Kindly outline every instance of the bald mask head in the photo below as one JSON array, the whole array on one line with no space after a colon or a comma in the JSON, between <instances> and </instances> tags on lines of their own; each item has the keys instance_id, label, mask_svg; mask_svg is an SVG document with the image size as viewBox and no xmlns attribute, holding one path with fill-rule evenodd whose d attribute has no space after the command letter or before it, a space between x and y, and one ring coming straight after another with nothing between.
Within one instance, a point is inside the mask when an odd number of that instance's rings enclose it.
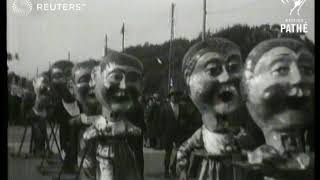
<instances>
[{"instance_id":1,"label":"bald mask head","mask_svg":"<svg viewBox=\"0 0 320 180\"><path fill-rule=\"evenodd\" d=\"M258 126L263 129L271 129L285 131L296 128L302 128L310 123L313 118L313 103L312 103L314 91L314 58L313 53L305 47L305 45L298 41L290 39L271 39L263 42L257 45L250 53L247 58L243 75L242 86L242 92L246 98L246 102L249 111Z\"/></svg>"},{"instance_id":2,"label":"bald mask head","mask_svg":"<svg viewBox=\"0 0 320 180\"><path fill-rule=\"evenodd\" d=\"M95 93L98 100L104 107L114 112L126 111L132 107L134 101L137 100L138 96L141 95L142 90L143 70L143 66L141 62L136 58L130 55L113 51L108 53L106 57L103 58L100 64L92 73L92 84L95 88Z\"/></svg>"},{"instance_id":3,"label":"bald mask head","mask_svg":"<svg viewBox=\"0 0 320 180\"><path fill-rule=\"evenodd\" d=\"M202 114L211 114L215 116L220 115L227 115L235 111L240 107L241 103L239 92L239 84L242 67L242 63L240 50L238 46L229 40L221 38L213 38L204 42L200 42L191 47L184 57L183 62L182 69L186 83L189 89L189 96Z\"/></svg>"}]
</instances>

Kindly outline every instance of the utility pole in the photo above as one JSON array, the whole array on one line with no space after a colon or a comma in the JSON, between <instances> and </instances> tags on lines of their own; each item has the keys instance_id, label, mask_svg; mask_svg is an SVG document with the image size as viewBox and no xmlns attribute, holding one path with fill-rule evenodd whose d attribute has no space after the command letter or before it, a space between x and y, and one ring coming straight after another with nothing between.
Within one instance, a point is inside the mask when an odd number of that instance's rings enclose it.
<instances>
[{"instance_id":1,"label":"utility pole","mask_svg":"<svg viewBox=\"0 0 320 180\"><path fill-rule=\"evenodd\" d=\"M70 55L70 51L68 51L68 61L71 61Z\"/></svg>"},{"instance_id":2,"label":"utility pole","mask_svg":"<svg viewBox=\"0 0 320 180\"><path fill-rule=\"evenodd\" d=\"M206 17L207 13L206 8L206 0L203 0L203 23L202 36L202 40L205 41L206 37Z\"/></svg>"},{"instance_id":3,"label":"utility pole","mask_svg":"<svg viewBox=\"0 0 320 180\"><path fill-rule=\"evenodd\" d=\"M124 52L124 46L125 32L125 24L124 21L121 29L122 37L122 52Z\"/></svg>"},{"instance_id":4,"label":"utility pole","mask_svg":"<svg viewBox=\"0 0 320 180\"><path fill-rule=\"evenodd\" d=\"M51 62L49 60L49 71L48 69L49 74L48 77L49 75L49 80L51 84Z\"/></svg>"},{"instance_id":5,"label":"utility pole","mask_svg":"<svg viewBox=\"0 0 320 180\"><path fill-rule=\"evenodd\" d=\"M173 48L174 32L174 13L175 5L173 2L171 5L171 29L170 40L169 57L169 61L168 63L169 67L168 84L168 93L169 93L171 85L171 81L174 77L174 61L172 64L173 58ZM172 85L173 87L173 83L172 81Z\"/></svg>"},{"instance_id":6,"label":"utility pole","mask_svg":"<svg viewBox=\"0 0 320 180\"><path fill-rule=\"evenodd\" d=\"M108 47L108 43L107 45L108 41L108 38L106 33L105 38L105 42L104 55L105 56L107 55Z\"/></svg>"}]
</instances>

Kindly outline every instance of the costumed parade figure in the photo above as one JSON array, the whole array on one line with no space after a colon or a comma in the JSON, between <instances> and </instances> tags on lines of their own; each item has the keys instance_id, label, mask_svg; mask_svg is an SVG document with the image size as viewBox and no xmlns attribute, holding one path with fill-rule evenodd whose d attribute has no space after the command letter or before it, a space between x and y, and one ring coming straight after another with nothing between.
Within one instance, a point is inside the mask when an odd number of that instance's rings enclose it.
<instances>
[{"instance_id":1,"label":"costumed parade figure","mask_svg":"<svg viewBox=\"0 0 320 180\"><path fill-rule=\"evenodd\" d=\"M140 180L141 176L134 153L130 147L126 137L131 136L139 136L141 133L141 129L130 123L126 115L126 114L134 105L135 99L142 93L142 83L143 67L140 61L135 57L122 53L112 51L107 54L96 68L93 70L91 82L94 87L96 97L102 106L102 114L85 132L83 136L84 140L89 141L95 141L97 145L95 148L95 157L97 161L96 170L96 180Z\"/></svg>"},{"instance_id":2,"label":"costumed parade figure","mask_svg":"<svg viewBox=\"0 0 320 180\"><path fill-rule=\"evenodd\" d=\"M80 109L78 103L72 95L69 90L68 83L71 79L71 74L73 66L73 62L61 60L54 63L50 68L50 73L51 83L52 89L54 93L54 107L51 119L52 122L57 121L60 126L59 133L60 131L60 144L64 158L63 162L62 171L64 173L72 174L77 172L77 147L78 141L77 134L77 130L69 124L70 119L80 114Z\"/></svg>"},{"instance_id":3,"label":"costumed parade figure","mask_svg":"<svg viewBox=\"0 0 320 180\"><path fill-rule=\"evenodd\" d=\"M98 65L99 65L99 62L95 60L88 60L75 64L72 70L72 80L68 83L70 83L70 93L74 95L75 99L76 99L80 109L80 114L72 118L69 122L73 127L79 131L78 148L78 161L79 167L84 167L84 172L89 178L93 179L95 175L95 169L87 169L87 167L93 167L95 163L94 164L94 160L86 161L81 160L88 154L93 153L92 149L93 144L91 144L86 147L82 139L83 133L87 127L91 125L96 118L96 116L101 114L101 106L98 102L96 98L92 87L90 87L90 82L92 69ZM93 155L88 155L87 159L92 156ZM85 148L89 148L88 150Z\"/></svg>"},{"instance_id":4,"label":"costumed parade figure","mask_svg":"<svg viewBox=\"0 0 320 180\"><path fill-rule=\"evenodd\" d=\"M203 125L185 142L180 147L177 154L177 170L181 179L185 179L191 153L201 153L204 157L202 163L201 170L198 176L198 180L215 180L222 179L224 180L243 179L242 171L229 164L222 162L225 160L232 159L234 154L241 154L241 150L254 146L254 140L249 136L244 128L246 119L241 117L244 108L241 101L239 87L241 76L241 72L243 65L240 50L238 46L229 40L221 38L212 38L198 43L191 47L186 54L183 60L182 69L185 81L188 87L189 95L195 105L198 109L202 116Z\"/></svg>"},{"instance_id":5,"label":"costumed parade figure","mask_svg":"<svg viewBox=\"0 0 320 180\"><path fill-rule=\"evenodd\" d=\"M288 180L303 179L313 179L314 163L314 153L312 150L313 139L309 138L313 131L311 127L314 119L313 105L314 93L314 59L313 52L300 42L292 39L271 39L263 42L257 45L250 53L246 61L243 77L242 85L247 107L252 117L258 126L262 129L266 142L267 143L259 147L254 151L248 153L248 158L250 165L257 165L265 175L265 179L284 179Z\"/></svg>"},{"instance_id":6,"label":"costumed parade figure","mask_svg":"<svg viewBox=\"0 0 320 180\"><path fill-rule=\"evenodd\" d=\"M49 148L49 143L47 138L46 122L48 118L49 115L47 110L49 105L49 101L50 95L49 93L50 87L49 81L48 74L44 73L42 73L33 80L34 94L35 92L36 97L35 102L32 109L31 110L27 112L26 117L27 121L31 123L32 131L32 145L32 149L31 151L33 155L38 156L43 156L45 152L46 143L46 141Z\"/></svg>"},{"instance_id":7,"label":"costumed parade figure","mask_svg":"<svg viewBox=\"0 0 320 180\"><path fill-rule=\"evenodd\" d=\"M138 169L140 169L140 172L142 180L144 179L144 163L143 144L143 138L146 131L146 124L144 120L144 108L142 104L140 103L138 99L134 100L133 108L130 109L126 114L126 116L129 122L141 129L141 134L138 136L131 136L127 137L129 145L133 151L138 165Z\"/></svg>"}]
</instances>

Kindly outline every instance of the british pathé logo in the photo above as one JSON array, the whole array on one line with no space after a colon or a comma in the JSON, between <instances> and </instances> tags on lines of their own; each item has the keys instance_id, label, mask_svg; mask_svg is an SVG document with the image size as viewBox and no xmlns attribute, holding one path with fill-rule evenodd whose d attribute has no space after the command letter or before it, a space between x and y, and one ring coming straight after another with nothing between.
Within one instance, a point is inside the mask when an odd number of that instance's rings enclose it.
<instances>
[{"instance_id":1,"label":"british path\u00e9 logo","mask_svg":"<svg viewBox=\"0 0 320 180\"><path fill-rule=\"evenodd\" d=\"M281 33L308 33L308 24L306 19L302 18L300 18L300 13L301 8L304 6L307 0L281 0L282 3L286 5L289 5L290 7L289 17L285 19L285 23L282 23L281 26ZM299 17L299 18L293 18L295 17Z\"/></svg>"},{"instance_id":2,"label":"british path\u00e9 logo","mask_svg":"<svg viewBox=\"0 0 320 180\"><path fill-rule=\"evenodd\" d=\"M290 5L291 7L290 11L290 15L292 15L293 12L296 11L296 13L299 17L300 15L300 10L303 6L306 1L307 0L282 0L280 1L284 4Z\"/></svg>"},{"instance_id":3,"label":"british path\u00e9 logo","mask_svg":"<svg viewBox=\"0 0 320 180\"><path fill-rule=\"evenodd\" d=\"M12 4L12 9L15 14L25 16L29 14L32 10L32 2L31 4L30 0L14 0Z\"/></svg>"}]
</instances>

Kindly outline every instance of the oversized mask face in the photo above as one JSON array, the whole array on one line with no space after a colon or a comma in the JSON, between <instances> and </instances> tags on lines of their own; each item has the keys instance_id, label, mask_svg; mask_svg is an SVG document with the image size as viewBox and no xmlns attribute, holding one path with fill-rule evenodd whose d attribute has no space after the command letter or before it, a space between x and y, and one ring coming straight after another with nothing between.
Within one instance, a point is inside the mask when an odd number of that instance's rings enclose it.
<instances>
[{"instance_id":1,"label":"oversized mask face","mask_svg":"<svg viewBox=\"0 0 320 180\"><path fill-rule=\"evenodd\" d=\"M36 98L39 102L41 105L50 104L47 101L49 100L50 94L50 90L49 81L47 77L45 76L40 76L36 78L33 81L34 93L35 91Z\"/></svg>"},{"instance_id":2,"label":"oversized mask face","mask_svg":"<svg viewBox=\"0 0 320 180\"><path fill-rule=\"evenodd\" d=\"M289 48L284 46L276 46L264 53L256 64L253 71L246 70L244 74L246 76L247 100L248 110L260 128L265 129L270 129L284 131L307 125L312 118L313 114L312 109L313 109L314 79L314 57L311 52L304 48L299 50L296 52ZM247 62L247 66L249 67L251 62Z\"/></svg>"},{"instance_id":3,"label":"oversized mask face","mask_svg":"<svg viewBox=\"0 0 320 180\"><path fill-rule=\"evenodd\" d=\"M56 67L51 70L51 78L52 88L57 92L60 94L67 90L67 80L62 69L57 67Z\"/></svg>"},{"instance_id":4,"label":"oversized mask face","mask_svg":"<svg viewBox=\"0 0 320 180\"><path fill-rule=\"evenodd\" d=\"M103 69L99 66L94 70L93 75L93 79L95 86L95 93L98 100L104 107L108 109L112 112L126 112L132 107L134 102L142 92L142 72L138 69L132 66L126 65L121 65L111 62L106 64L105 68Z\"/></svg>"},{"instance_id":5,"label":"oversized mask face","mask_svg":"<svg viewBox=\"0 0 320 180\"><path fill-rule=\"evenodd\" d=\"M86 67L80 67L74 72L73 87L73 92L76 99L82 104L92 105L96 105L98 102L95 96L94 89L89 85L91 77L91 74L92 68Z\"/></svg>"},{"instance_id":6,"label":"oversized mask face","mask_svg":"<svg viewBox=\"0 0 320 180\"><path fill-rule=\"evenodd\" d=\"M188 82L190 93L191 98L202 114L210 111L217 115L217 114L224 115L231 113L238 109L241 103L240 102L239 85L242 66L240 50L234 48L225 53L216 52L212 51L208 51L198 58L197 62Z\"/></svg>"}]
</instances>

